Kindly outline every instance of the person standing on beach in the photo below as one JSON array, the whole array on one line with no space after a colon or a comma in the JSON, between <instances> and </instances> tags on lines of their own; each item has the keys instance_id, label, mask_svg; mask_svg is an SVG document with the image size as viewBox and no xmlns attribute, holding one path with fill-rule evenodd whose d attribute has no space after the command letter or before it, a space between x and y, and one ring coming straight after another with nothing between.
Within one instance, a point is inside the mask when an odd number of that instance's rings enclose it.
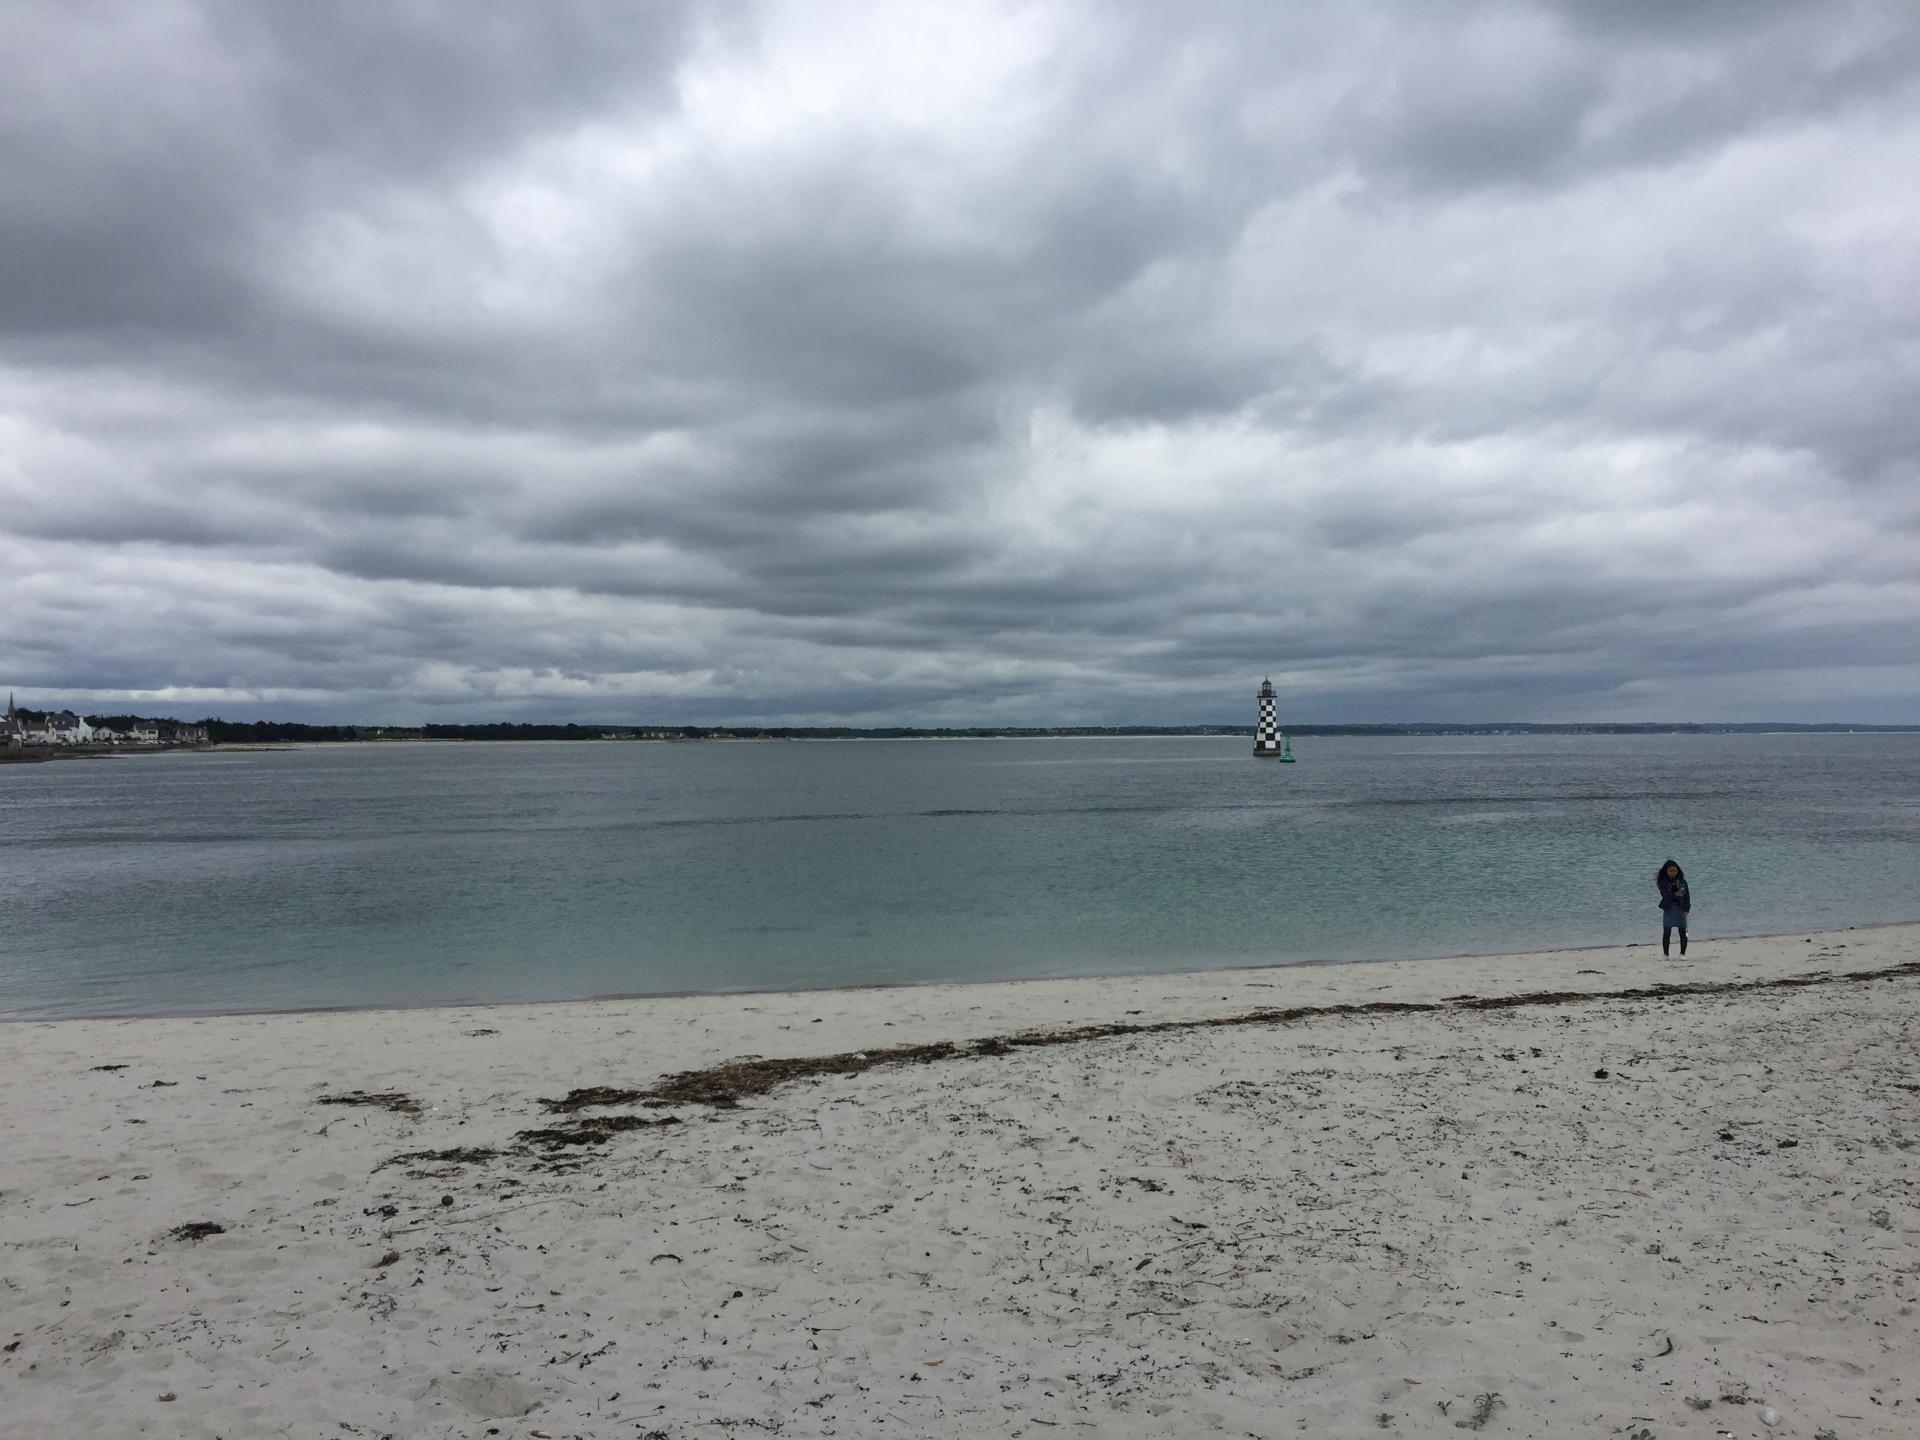
<instances>
[{"instance_id":1,"label":"person standing on beach","mask_svg":"<svg viewBox=\"0 0 1920 1440\"><path fill-rule=\"evenodd\" d=\"M1656 874L1656 885L1659 892L1663 920L1662 937L1663 955L1670 955L1671 935L1676 928L1679 932L1680 952L1684 958L1687 951L1687 928L1690 909L1690 893L1684 874L1675 860L1668 859Z\"/></svg>"}]
</instances>

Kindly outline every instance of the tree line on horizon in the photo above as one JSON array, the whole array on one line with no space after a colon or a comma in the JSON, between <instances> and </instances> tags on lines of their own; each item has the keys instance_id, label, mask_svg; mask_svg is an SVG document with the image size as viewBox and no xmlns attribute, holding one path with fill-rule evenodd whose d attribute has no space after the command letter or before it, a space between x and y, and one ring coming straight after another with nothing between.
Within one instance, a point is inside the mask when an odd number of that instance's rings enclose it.
<instances>
[{"instance_id":1,"label":"tree line on horizon","mask_svg":"<svg viewBox=\"0 0 1920 1440\"><path fill-rule=\"evenodd\" d=\"M198 722L123 714L89 714L84 717L91 725L125 729L137 726L171 727L196 723L205 725L208 743L338 743L413 740L485 741L722 740L880 739L1252 736L1253 725L1123 726L842 726L668 725L495 722L426 724L410 726L224 720L212 716ZM1296 737L1399 737L1444 734L1640 734L1903 732L1920 729L1917 725L1851 725L1843 723L1487 722L1472 723L1410 722L1391 724L1293 724L1287 730ZM40 724L50 712L20 708L15 712L25 723Z\"/></svg>"},{"instance_id":2,"label":"tree line on horizon","mask_svg":"<svg viewBox=\"0 0 1920 1440\"><path fill-rule=\"evenodd\" d=\"M325 725L266 721L230 722L211 717L204 722L210 743L322 743L422 740L479 741L730 740L1141 737L1252 737L1252 724L1168 726L858 726L657 725L502 722L425 724L417 726ZM1784 732L1911 731L1920 726L1767 723L1557 722L1406 723L1394 724L1296 724L1287 728L1296 737L1402 737L1444 734L1683 734Z\"/></svg>"}]
</instances>

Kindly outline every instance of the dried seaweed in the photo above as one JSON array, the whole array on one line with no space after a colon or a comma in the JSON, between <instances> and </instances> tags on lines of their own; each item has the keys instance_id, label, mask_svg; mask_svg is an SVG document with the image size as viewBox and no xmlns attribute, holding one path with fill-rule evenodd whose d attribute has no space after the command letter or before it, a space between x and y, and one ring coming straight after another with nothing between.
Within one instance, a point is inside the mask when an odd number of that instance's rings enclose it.
<instances>
[{"instance_id":1,"label":"dried seaweed","mask_svg":"<svg viewBox=\"0 0 1920 1440\"><path fill-rule=\"evenodd\" d=\"M214 1222L193 1222L178 1226L168 1232L166 1238L177 1241L196 1243L211 1236L225 1233L225 1226Z\"/></svg>"},{"instance_id":2,"label":"dried seaweed","mask_svg":"<svg viewBox=\"0 0 1920 1440\"><path fill-rule=\"evenodd\" d=\"M540 1102L543 1108L552 1113L571 1114L588 1107L609 1106L636 1103L646 1098L646 1092L606 1086L575 1089L560 1099L547 1099Z\"/></svg>"},{"instance_id":3,"label":"dried seaweed","mask_svg":"<svg viewBox=\"0 0 1920 1440\"><path fill-rule=\"evenodd\" d=\"M371 1092L354 1091L335 1095L320 1096L315 1102L322 1105L351 1106L383 1109L391 1112L413 1115L421 1113L420 1103L411 1097L399 1092Z\"/></svg>"},{"instance_id":4,"label":"dried seaweed","mask_svg":"<svg viewBox=\"0 0 1920 1440\"><path fill-rule=\"evenodd\" d=\"M1116 1022L982 1038L968 1042L939 1042L809 1057L743 1060L671 1075L645 1090L598 1087L574 1090L564 1100L543 1102L548 1109L567 1113L605 1103L637 1103L651 1107L702 1105L720 1109L737 1108L741 1101L797 1080L952 1059L1009 1055L1016 1050L1075 1044L1095 1040L1230 1027L1283 1025L1327 1018L1553 1006L1596 1001L1668 1001L1700 996L1920 977L1920 962L1908 962L1881 970L1817 974L1758 981L1670 984L1603 992L1543 991L1488 997L1460 997L1434 1002L1373 1002L1263 1009L1224 1016L1149 1022Z\"/></svg>"},{"instance_id":5,"label":"dried seaweed","mask_svg":"<svg viewBox=\"0 0 1920 1440\"><path fill-rule=\"evenodd\" d=\"M376 1168L376 1172L400 1164L431 1163L459 1165L482 1164L497 1158L500 1152L496 1149L484 1147L458 1147L444 1150L411 1152L391 1157Z\"/></svg>"},{"instance_id":6,"label":"dried seaweed","mask_svg":"<svg viewBox=\"0 0 1920 1440\"><path fill-rule=\"evenodd\" d=\"M523 1144L551 1152L567 1148L602 1144L617 1134L638 1129L678 1125L682 1122L676 1117L657 1118L625 1114L588 1117L566 1126L521 1131L515 1138Z\"/></svg>"},{"instance_id":7,"label":"dried seaweed","mask_svg":"<svg viewBox=\"0 0 1920 1440\"><path fill-rule=\"evenodd\" d=\"M876 1067L931 1063L967 1054L971 1049L947 1041L928 1044L891 1047L816 1057L740 1061L668 1077L644 1094L645 1103L652 1105L700 1104L718 1108L735 1108L742 1097L761 1094L788 1082L817 1076L855 1074Z\"/></svg>"}]
</instances>

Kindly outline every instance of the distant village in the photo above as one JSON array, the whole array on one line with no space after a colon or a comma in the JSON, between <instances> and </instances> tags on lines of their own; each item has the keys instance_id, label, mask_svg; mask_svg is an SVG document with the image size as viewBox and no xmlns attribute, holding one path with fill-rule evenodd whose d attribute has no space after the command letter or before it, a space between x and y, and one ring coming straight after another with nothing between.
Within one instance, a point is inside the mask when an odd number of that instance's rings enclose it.
<instances>
[{"instance_id":1,"label":"distant village","mask_svg":"<svg viewBox=\"0 0 1920 1440\"><path fill-rule=\"evenodd\" d=\"M133 716L85 717L70 710L38 711L18 708L10 695L5 717L0 719L0 748L21 749L32 747L170 747L208 744L207 725Z\"/></svg>"},{"instance_id":2,"label":"distant village","mask_svg":"<svg viewBox=\"0 0 1920 1440\"><path fill-rule=\"evenodd\" d=\"M265 721L235 722L214 718L199 722L121 715L82 716L70 710L40 711L15 707L11 697L0 724L0 759L26 760L116 753L123 750L181 748L215 745L246 747L408 741L657 741L1145 737L1244 737L1255 733L1251 725L986 727L692 726L502 722L389 725L321 725ZM1920 727L1829 724L1603 722L1593 723L1415 723L1395 724L1294 724L1288 728L1293 737L1325 736L1342 737L1713 734L1728 733L1820 733L1912 730Z\"/></svg>"}]
</instances>

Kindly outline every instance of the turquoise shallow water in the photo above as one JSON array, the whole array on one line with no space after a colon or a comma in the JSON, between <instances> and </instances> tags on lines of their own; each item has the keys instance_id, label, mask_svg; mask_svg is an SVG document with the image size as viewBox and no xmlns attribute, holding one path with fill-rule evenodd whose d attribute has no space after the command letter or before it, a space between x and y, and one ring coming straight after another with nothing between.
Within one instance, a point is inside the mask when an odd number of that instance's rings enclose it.
<instances>
[{"instance_id":1,"label":"turquoise shallow water","mask_svg":"<svg viewBox=\"0 0 1920 1440\"><path fill-rule=\"evenodd\" d=\"M1694 885L1696 938L1920 919L1920 735L1304 739L1294 767L1253 760L1243 739L415 746L140 757L0 769L0 1015L10 1018L569 998L596 995L991 979L1540 949L1658 938L1653 869L1673 853Z\"/></svg>"}]
</instances>

